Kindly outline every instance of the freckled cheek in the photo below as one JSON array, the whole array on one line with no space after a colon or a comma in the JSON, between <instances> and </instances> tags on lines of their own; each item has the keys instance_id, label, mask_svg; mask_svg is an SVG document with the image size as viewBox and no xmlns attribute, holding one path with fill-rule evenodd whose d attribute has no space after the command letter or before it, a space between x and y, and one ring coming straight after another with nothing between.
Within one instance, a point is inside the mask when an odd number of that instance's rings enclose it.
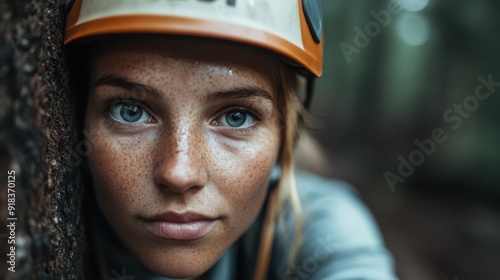
<instances>
[{"instance_id":1,"label":"freckled cheek","mask_svg":"<svg viewBox=\"0 0 500 280\"><path fill-rule=\"evenodd\" d=\"M231 147L223 146L218 146L211 149L218 149L218 155L212 163L216 167L215 171L219 179L218 190L225 199L241 222L246 221L246 217L251 217L251 212L256 213L260 208L267 191L270 173L276 162L279 146L279 135L269 134L262 133L262 137L257 137L251 141L242 143Z\"/></svg>"},{"instance_id":2,"label":"freckled cheek","mask_svg":"<svg viewBox=\"0 0 500 280\"><path fill-rule=\"evenodd\" d=\"M101 206L111 208L115 211L123 211L122 213L130 213L132 209L136 211L145 203L140 203L147 199L148 166L151 161L151 148L147 145L135 143L137 141L121 141L117 140L111 136L104 136L93 139L93 150L89 157L89 162L94 182L94 186L97 198Z\"/></svg>"}]
</instances>

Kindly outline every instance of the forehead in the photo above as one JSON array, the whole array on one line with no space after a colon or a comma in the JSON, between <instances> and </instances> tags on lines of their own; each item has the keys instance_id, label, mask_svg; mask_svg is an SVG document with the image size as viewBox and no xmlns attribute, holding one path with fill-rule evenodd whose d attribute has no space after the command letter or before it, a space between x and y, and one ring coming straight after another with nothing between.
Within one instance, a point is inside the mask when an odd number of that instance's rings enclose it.
<instances>
[{"instance_id":1,"label":"forehead","mask_svg":"<svg viewBox=\"0 0 500 280\"><path fill-rule=\"evenodd\" d=\"M226 42L202 40L193 38L160 36L153 35L139 36L129 35L131 36L119 36L111 39L101 40L92 46L89 52L90 54L91 69L94 75L111 74L115 72L128 72L132 75L147 75L152 76L174 74L192 75L199 74L209 75L213 77L236 74L242 77L251 77L262 82L277 84L277 63L272 57L260 51L246 47Z\"/></svg>"}]
</instances>

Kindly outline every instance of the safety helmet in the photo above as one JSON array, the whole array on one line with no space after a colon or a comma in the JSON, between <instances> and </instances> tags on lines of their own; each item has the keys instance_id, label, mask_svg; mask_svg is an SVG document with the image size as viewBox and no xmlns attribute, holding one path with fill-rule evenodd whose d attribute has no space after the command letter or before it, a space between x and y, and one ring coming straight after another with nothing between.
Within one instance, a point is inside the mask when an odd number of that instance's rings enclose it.
<instances>
[{"instance_id":1,"label":"safety helmet","mask_svg":"<svg viewBox=\"0 0 500 280\"><path fill-rule=\"evenodd\" d=\"M65 45L83 38L99 35L143 33L181 35L227 40L252 46L269 51L296 68L300 72L312 80L322 75L323 37L322 9L320 0L68 0L65 39ZM312 87L307 91L312 91Z\"/></svg>"}]
</instances>

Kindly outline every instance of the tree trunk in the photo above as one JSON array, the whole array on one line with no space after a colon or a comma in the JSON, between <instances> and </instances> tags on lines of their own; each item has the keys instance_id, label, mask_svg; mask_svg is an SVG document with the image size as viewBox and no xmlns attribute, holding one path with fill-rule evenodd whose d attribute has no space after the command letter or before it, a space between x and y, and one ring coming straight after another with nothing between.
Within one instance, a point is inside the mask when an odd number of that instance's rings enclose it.
<instances>
[{"instance_id":1,"label":"tree trunk","mask_svg":"<svg viewBox=\"0 0 500 280\"><path fill-rule=\"evenodd\" d=\"M0 279L83 279L83 257L84 239L81 212L83 186L79 182L78 172L70 163L75 140L74 109L71 104L68 83L68 73L64 60L63 48L65 1L49 0L0 0L0 187ZM15 171L15 187L9 188L15 190L15 210L9 214L7 201L8 191L8 173L11 170ZM11 246L15 246L15 273L7 269L12 266L8 263ZM15 244L8 244L11 231L6 225L15 222ZM14 217L18 220L7 220Z\"/></svg>"}]
</instances>

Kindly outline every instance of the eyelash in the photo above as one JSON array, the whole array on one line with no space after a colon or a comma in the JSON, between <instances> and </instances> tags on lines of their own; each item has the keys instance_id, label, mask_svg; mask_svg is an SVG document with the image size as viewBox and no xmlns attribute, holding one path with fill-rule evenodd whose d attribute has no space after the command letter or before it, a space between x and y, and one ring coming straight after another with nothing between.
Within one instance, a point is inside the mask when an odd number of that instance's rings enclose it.
<instances>
[{"instance_id":1,"label":"eyelash","mask_svg":"<svg viewBox=\"0 0 500 280\"><path fill-rule=\"evenodd\" d=\"M117 99L111 98L109 99L104 101L105 106L103 112L102 112L105 119L108 124L113 126L117 126L123 128L130 128L137 127L139 124L131 123L124 122L120 122L114 119L111 115L112 106L117 105L115 104L121 103L129 105L134 105L139 106L145 111L149 114L152 115L149 111L146 106L141 103L140 101L133 99ZM154 116L150 117L154 120ZM141 124L145 124L143 123L139 123Z\"/></svg>"},{"instance_id":2,"label":"eyelash","mask_svg":"<svg viewBox=\"0 0 500 280\"><path fill-rule=\"evenodd\" d=\"M248 127L244 128L237 128L225 127L222 129L226 130L233 131L242 135L249 134L255 130L260 123L261 118L259 113L256 113L259 111L250 106L234 106L224 109L222 113L217 114L217 118L214 119L217 120L226 114L231 112L234 111L241 111L245 113L250 114L253 119L254 117L254 124Z\"/></svg>"},{"instance_id":3,"label":"eyelash","mask_svg":"<svg viewBox=\"0 0 500 280\"><path fill-rule=\"evenodd\" d=\"M225 114L229 113L233 111L241 111L245 113L250 114L253 119L254 117L254 124L248 127L244 128L238 128L224 127L223 129L235 132L244 135L249 134L255 130L260 123L261 119L261 115L259 114L257 109L249 105L243 106L234 106L225 108L222 112L217 114L213 121L215 121L222 117ZM121 103L135 105L139 106L149 114L152 115L146 107L140 101L133 99L117 99L111 98L104 101L105 106L103 112L102 112L106 120L110 125L117 126L124 128L128 128L137 127L139 124L119 122L113 119L110 114L112 109L112 106Z\"/></svg>"}]
</instances>

